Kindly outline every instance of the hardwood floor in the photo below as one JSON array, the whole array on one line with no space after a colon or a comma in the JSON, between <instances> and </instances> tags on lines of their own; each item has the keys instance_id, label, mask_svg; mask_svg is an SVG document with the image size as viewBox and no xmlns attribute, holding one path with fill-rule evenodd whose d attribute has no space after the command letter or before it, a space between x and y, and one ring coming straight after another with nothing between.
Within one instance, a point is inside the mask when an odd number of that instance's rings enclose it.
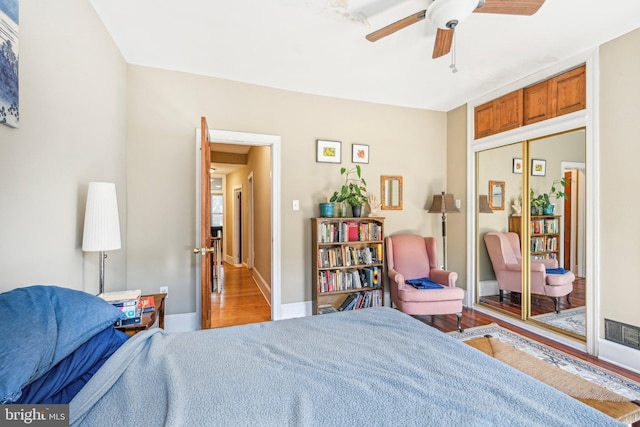
<instances>
[{"instance_id":1,"label":"hardwood floor","mask_svg":"<svg viewBox=\"0 0 640 427\"><path fill-rule=\"evenodd\" d=\"M212 293L212 327L221 327L266 321L271 319L271 308L253 280L248 269L243 267L237 267L224 263L221 285L222 293ZM514 326L487 314L470 309L464 308L462 325L464 329L494 323L549 346L624 376L636 382L640 382L640 374L625 370L609 363L605 362L574 349ZM417 319L444 332L456 331L457 319L455 314L450 315L428 316L413 316Z\"/></svg>"},{"instance_id":2,"label":"hardwood floor","mask_svg":"<svg viewBox=\"0 0 640 427\"><path fill-rule=\"evenodd\" d=\"M271 319L271 307L253 280L249 270L244 267L236 267L223 262L223 271L221 277L221 293L213 292L211 296L211 324L214 328L267 321Z\"/></svg>"},{"instance_id":3,"label":"hardwood floor","mask_svg":"<svg viewBox=\"0 0 640 427\"><path fill-rule=\"evenodd\" d=\"M494 308L519 316L521 308L521 294L514 292L505 292L503 302L499 301L499 295L481 296L480 301ZM567 298L563 297L559 298L559 309L563 310L580 307L585 305L586 297L586 284L584 278L577 278L573 283L573 290L570 295L570 300L571 304L568 303ZM532 295L531 314L533 316L554 312L554 304L552 298L541 295Z\"/></svg>"}]
</instances>

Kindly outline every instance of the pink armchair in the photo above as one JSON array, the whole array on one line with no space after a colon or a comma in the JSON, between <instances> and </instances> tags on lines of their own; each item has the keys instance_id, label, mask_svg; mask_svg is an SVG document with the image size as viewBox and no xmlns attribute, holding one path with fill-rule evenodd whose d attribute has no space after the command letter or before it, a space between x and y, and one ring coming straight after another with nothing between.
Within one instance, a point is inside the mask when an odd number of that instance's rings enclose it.
<instances>
[{"instance_id":1,"label":"pink armchair","mask_svg":"<svg viewBox=\"0 0 640 427\"><path fill-rule=\"evenodd\" d=\"M435 238L409 234L399 234L386 238L387 262L391 302L402 312L412 315L426 315L457 314L457 329L462 333L462 301L464 297L464 293L462 289L456 287L457 273L437 269L437 250ZM427 277L445 287L441 289L418 289L406 283L405 280L419 279Z\"/></svg>"},{"instance_id":2,"label":"pink armchair","mask_svg":"<svg viewBox=\"0 0 640 427\"><path fill-rule=\"evenodd\" d=\"M522 293L522 261L519 237L516 233L489 232L484 235L484 239L494 270L500 292L500 302L503 302L503 290ZM554 259L531 260L531 294L550 296L554 302L555 311L559 314L559 297L566 296L567 302L571 304L569 296L573 289L574 274L570 271L563 274L546 274L546 268L558 268L558 261Z\"/></svg>"}]
</instances>

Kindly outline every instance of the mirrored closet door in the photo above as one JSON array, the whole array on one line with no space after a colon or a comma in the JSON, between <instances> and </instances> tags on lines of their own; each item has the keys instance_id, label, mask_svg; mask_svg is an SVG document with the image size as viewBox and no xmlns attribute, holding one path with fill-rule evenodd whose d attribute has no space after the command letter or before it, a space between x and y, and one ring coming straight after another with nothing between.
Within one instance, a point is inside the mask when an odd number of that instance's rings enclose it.
<instances>
[{"instance_id":1,"label":"mirrored closet door","mask_svg":"<svg viewBox=\"0 0 640 427\"><path fill-rule=\"evenodd\" d=\"M476 273L477 280L476 303L508 316L521 319L580 340L585 340L586 309L585 236L585 196L586 180L585 157L585 130L579 129L480 151L476 153L476 231ZM510 265L519 262L523 268L519 270Z\"/></svg>"}]
</instances>

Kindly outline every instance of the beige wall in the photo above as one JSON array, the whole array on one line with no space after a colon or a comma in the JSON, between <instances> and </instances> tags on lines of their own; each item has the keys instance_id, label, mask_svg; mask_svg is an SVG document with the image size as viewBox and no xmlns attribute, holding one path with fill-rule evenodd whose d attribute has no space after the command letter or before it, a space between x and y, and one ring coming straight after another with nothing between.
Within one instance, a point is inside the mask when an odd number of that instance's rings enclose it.
<instances>
[{"instance_id":1,"label":"beige wall","mask_svg":"<svg viewBox=\"0 0 640 427\"><path fill-rule=\"evenodd\" d=\"M319 215L318 204L341 185L340 166L351 166L351 143L370 145L370 164L361 165L370 190L379 195L379 175L402 175L404 179L404 210L384 212L387 233L407 231L439 236L440 232L440 216L426 213L434 191L440 192L445 185L447 149L446 138L446 114L442 113L308 95L207 77L138 66L128 66L128 127L127 166L129 194L128 287L153 292L160 286L170 286L171 299L166 306L169 314L195 311L195 289L196 262L191 252L195 237L195 130L201 116L206 116L211 128L282 136L281 181L282 303L297 303L311 300L311 267L310 218ZM316 162L316 137L342 141L342 165ZM292 211L292 202L295 198L300 201L300 211Z\"/></svg>"},{"instance_id":2,"label":"beige wall","mask_svg":"<svg viewBox=\"0 0 640 427\"><path fill-rule=\"evenodd\" d=\"M81 246L86 193L89 181L107 181L116 183L122 232L123 249L110 252L106 265L106 288L121 288L126 285L127 233L127 187L125 170L126 116L126 64L88 1L84 0L64 0L53 2L22 0L20 4L20 129L15 129L0 125L0 285L0 292L33 284L53 284L98 293L98 253L82 253Z\"/></svg>"},{"instance_id":3,"label":"beige wall","mask_svg":"<svg viewBox=\"0 0 640 427\"><path fill-rule=\"evenodd\" d=\"M467 259L466 246L466 218L468 210L466 205L467 195L467 141L467 121L466 104L447 113L447 192L454 194L455 198L461 200L461 213L447 215L447 242L448 262L447 269L458 273L457 286L467 289L466 263ZM437 235L441 235L441 230Z\"/></svg>"},{"instance_id":4,"label":"beige wall","mask_svg":"<svg viewBox=\"0 0 640 427\"><path fill-rule=\"evenodd\" d=\"M640 211L640 198L637 193L637 186L640 181L640 169L636 166L640 155L638 136L640 129L640 84L638 80L640 73L640 57L637 53L640 45L640 28L602 46L600 50L600 164L599 209L601 266L599 272L601 279L601 317L640 326L640 311L637 306L640 299L640 288L634 267L640 258L640 222L635 214Z\"/></svg>"}]
</instances>

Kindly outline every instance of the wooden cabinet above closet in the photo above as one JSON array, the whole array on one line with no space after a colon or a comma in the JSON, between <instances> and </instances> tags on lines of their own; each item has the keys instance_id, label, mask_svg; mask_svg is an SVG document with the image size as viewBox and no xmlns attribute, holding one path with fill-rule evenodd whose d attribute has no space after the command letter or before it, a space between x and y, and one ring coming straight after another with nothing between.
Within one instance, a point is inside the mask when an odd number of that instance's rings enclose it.
<instances>
[{"instance_id":1,"label":"wooden cabinet above closet","mask_svg":"<svg viewBox=\"0 0 640 427\"><path fill-rule=\"evenodd\" d=\"M489 102L475 108L474 120L475 126L475 137L476 139L516 128L522 125L523 115L522 117L523 90L521 89Z\"/></svg>"},{"instance_id":2,"label":"wooden cabinet above closet","mask_svg":"<svg viewBox=\"0 0 640 427\"><path fill-rule=\"evenodd\" d=\"M586 108L586 69L584 65L546 80L508 94L475 108L474 115L475 139L481 138L540 121L566 114Z\"/></svg>"},{"instance_id":3,"label":"wooden cabinet above closet","mask_svg":"<svg viewBox=\"0 0 640 427\"><path fill-rule=\"evenodd\" d=\"M524 89L524 125L531 124L543 120L566 114L586 108L586 79L585 66L581 66L552 78Z\"/></svg>"}]
</instances>

